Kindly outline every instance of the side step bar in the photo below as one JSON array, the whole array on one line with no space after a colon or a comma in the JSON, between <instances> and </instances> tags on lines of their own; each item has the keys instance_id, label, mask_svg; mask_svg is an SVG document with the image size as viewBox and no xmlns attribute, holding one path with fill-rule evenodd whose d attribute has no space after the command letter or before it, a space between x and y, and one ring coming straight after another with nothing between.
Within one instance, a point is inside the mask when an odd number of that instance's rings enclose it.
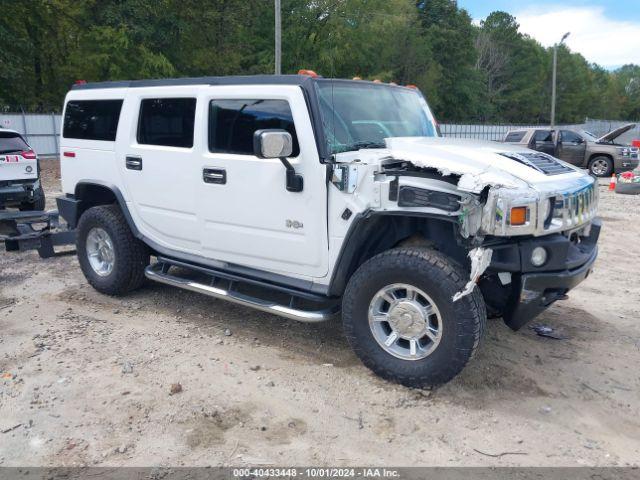
<instances>
[{"instance_id":1,"label":"side step bar","mask_svg":"<svg viewBox=\"0 0 640 480\"><path fill-rule=\"evenodd\" d=\"M173 275L169 273L170 264L158 262L150 265L145 270L145 274L148 279L168 285L203 294L219 299L227 300L231 302L294 320L311 323L325 321L330 319L339 313L339 305L335 305L319 310L305 310L293 308L293 301L295 297L291 297L290 307L275 302L243 294L233 289L234 282L229 282L229 288L225 289L213 285L209 285ZM213 284L216 277L212 277Z\"/></svg>"}]
</instances>

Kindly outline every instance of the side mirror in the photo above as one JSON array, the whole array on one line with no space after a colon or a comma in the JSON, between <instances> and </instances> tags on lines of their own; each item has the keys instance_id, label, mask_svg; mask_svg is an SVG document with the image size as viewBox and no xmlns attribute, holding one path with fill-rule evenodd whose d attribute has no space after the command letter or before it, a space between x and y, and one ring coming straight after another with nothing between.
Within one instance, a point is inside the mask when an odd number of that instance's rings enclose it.
<instances>
[{"instance_id":1,"label":"side mirror","mask_svg":"<svg viewBox=\"0 0 640 480\"><path fill-rule=\"evenodd\" d=\"M276 129L264 129L255 131L253 139L253 144L254 154L260 158L281 158L290 156L293 148L293 142L291 134L284 130Z\"/></svg>"},{"instance_id":2,"label":"side mirror","mask_svg":"<svg viewBox=\"0 0 640 480\"><path fill-rule=\"evenodd\" d=\"M292 192L301 192L303 189L303 177L295 172L294 168L288 160L287 157L291 155L293 150L293 140L291 134L284 130L280 129L262 129L254 132L253 141L254 154L259 158L279 158L286 169L286 190Z\"/></svg>"}]
</instances>

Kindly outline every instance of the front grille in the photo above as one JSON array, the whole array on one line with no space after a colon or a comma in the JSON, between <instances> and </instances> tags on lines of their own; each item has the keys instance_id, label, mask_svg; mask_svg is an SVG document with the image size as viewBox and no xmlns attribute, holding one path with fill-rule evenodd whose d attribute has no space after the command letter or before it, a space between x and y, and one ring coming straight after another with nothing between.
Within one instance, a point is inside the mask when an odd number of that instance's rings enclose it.
<instances>
[{"instance_id":1,"label":"front grille","mask_svg":"<svg viewBox=\"0 0 640 480\"><path fill-rule=\"evenodd\" d=\"M593 219L597 213L598 194L597 187L596 182L579 190L565 194L561 194L551 198L552 205L551 222L545 222L545 230L565 230L580 226Z\"/></svg>"},{"instance_id":2,"label":"front grille","mask_svg":"<svg viewBox=\"0 0 640 480\"><path fill-rule=\"evenodd\" d=\"M556 175L574 171L569 166L564 165L551 155L539 152L520 152L516 153L508 152L503 152L501 155L519 162L547 175Z\"/></svg>"},{"instance_id":3,"label":"front grille","mask_svg":"<svg viewBox=\"0 0 640 480\"><path fill-rule=\"evenodd\" d=\"M399 192L398 205L402 207L432 207L451 212L459 210L460 206L460 197L456 195L444 192L433 191L407 186L401 186Z\"/></svg>"}]
</instances>

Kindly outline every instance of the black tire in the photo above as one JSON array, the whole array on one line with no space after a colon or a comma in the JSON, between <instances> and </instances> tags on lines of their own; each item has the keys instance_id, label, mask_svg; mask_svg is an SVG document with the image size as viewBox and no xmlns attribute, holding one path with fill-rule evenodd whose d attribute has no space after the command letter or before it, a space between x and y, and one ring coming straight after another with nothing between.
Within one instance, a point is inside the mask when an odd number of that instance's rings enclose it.
<instances>
[{"instance_id":1,"label":"black tire","mask_svg":"<svg viewBox=\"0 0 640 480\"><path fill-rule=\"evenodd\" d=\"M77 254L81 269L87 280L97 291L109 295L122 295L141 287L145 281L144 270L150 260L149 250L145 244L134 237L122 213L117 205L105 205L90 208L82 214L78 223L76 244ZM99 275L90 264L87 252L87 237L90 231L95 228L100 228L107 233L114 247L114 257L113 268L109 274L105 276Z\"/></svg>"},{"instance_id":2,"label":"black tire","mask_svg":"<svg viewBox=\"0 0 640 480\"><path fill-rule=\"evenodd\" d=\"M486 322L486 308L479 288L455 302L451 301L454 294L464 289L468 276L461 267L439 252L423 248L397 248L382 253L365 262L352 276L347 286L343 301L343 323L346 337L354 351L364 364L381 377L411 387L430 387L446 383L457 375L475 354L483 335ZM395 283L406 284L417 287L432 299L441 315L442 331L439 343L429 355L419 360L407 360L399 358L384 350L376 340L369 325L368 313L369 305L376 293L386 286Z\"/></svg>"},{"instance_id":3,"label":"black tire","mask_svg":"<svg viewBox=\"0 0 640 480\"><path fill-rule=\"evenodd\" d=\"M22 203L19 208L20 211L40 211L45 209L46 200L44 192L42 187L39 187L34 193L34 202L30 202Z\"/></svg>"},{"instance_id":4,"label":"black tire","mask_svg":"<svg viewBox=\"0 0 640 480\"><path fill-rule=\"evenodd\" d=\"M614 167L612 159L606 156L597 156L590 159L588 167L589 172L594 176L603 178L610 177L613 173L613 169ZM606 162L607 166L606 171L597 174L594 170L595 165L602 162Z\"/></svg>"}]
</instances>

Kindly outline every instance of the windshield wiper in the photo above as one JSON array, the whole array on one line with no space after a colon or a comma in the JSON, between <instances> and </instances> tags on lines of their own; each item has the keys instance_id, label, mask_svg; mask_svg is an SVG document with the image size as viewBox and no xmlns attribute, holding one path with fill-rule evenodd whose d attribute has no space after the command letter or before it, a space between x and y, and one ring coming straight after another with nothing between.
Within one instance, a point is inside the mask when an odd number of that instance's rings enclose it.
<instances>
[{"instance_id":1,"label":"windshield wiper","mask_svg":"<svg viewBox=\"0 0 640 480\"><path fill-rule=\"evenodd\" d=\"M362 149L375 148L386 148L386 145L384 141L358 141L343 147L342 151L350 151Z\"/></svg>"}]
</instances>

